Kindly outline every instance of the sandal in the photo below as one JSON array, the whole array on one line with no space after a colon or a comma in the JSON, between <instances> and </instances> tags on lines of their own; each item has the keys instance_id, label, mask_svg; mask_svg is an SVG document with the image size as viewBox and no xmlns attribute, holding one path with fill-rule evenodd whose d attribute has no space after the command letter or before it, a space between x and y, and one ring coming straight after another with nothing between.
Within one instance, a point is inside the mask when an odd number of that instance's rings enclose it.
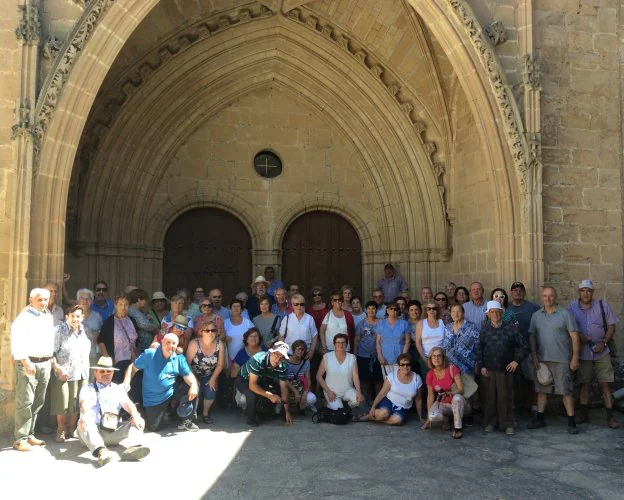
<instances>
[{"instance_id":1,"label":"sandal","mask_svg":"<svg viewBox=\"0 0 624 500\"><path fill-rule=\"evenodd\" d=\"M451 425L449 421L445 419L442 423L441 426L442 429L445 430L451 430Z\"/></svg>"},{"instance_id":2,"label":"sandal","mask_svg":"<svg viewBox=\"0 0 624 500\"><path fill-rule=\"evenodd\" d=\"M463 436L463 430L461 429L454 429L452 435L453 439L461 439Z\"/></svg>"}]
</instances>

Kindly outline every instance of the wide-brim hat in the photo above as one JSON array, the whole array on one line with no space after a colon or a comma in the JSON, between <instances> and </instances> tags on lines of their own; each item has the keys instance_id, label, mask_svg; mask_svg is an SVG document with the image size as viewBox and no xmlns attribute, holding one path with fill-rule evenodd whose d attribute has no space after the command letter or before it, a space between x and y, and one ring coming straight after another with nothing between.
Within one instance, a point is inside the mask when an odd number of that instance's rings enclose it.
<instances>
[{"instance_id":1,"label":"wide-brim hat","mask_svg":"<svg viewBox=\"0 0 624 500\"><path fill-rule=\"evenodd\" d=\"M260 275L255 278L255 279L251 284L252 289L256 284L261 283L269 284L268 283L264 276Z\"/></svg>"},{"instance_id":2,"label":"wide-brim hat","mask_svg":"<svg viewBox=\"0 0 624 500\"><path fill-rule=\"evenodd\" d=\"M113 364L112 358L110 357L101 356L98 360L95 366L90 366L90 369L97 370L110 370L119 371L119 369L114 367Z\"/></svg>"},{"instance_id":3,"label":"wide-brim hat","mask_svg":"<svg viewBox=\"0 0 624 500\"><path fill-rule=\"evenodd\" d=\"M151 301L160 300L164 300L168 302L169 302L169 300L164 293L165 292L159 291L155 291L152 296Z\"/></svg>"},{"instance_id":4,"label":"wide-brim hat","mask_svg":"<svg viewBox=\"0 0 624 500\"><path fill-rule=\"evenodd\" d=\"M545 363L540 362L538 369L536 372L536 377L539 384L544 386L548 386L553 384L553 377L552 373L549 368Z\"/></svg>"},{"instance_id":5,"label":"wide-brim hat","mask_svg":"<svg viewBox=\"0 0 624 500\"><path fill-rule=\"evenodd\" d=\"M181 400L176 410L177 415L181 418L186 419L192 414L194 410L193 406L193 402L189 401L188 395L184 395Z\"/></svg>"},{"instance_id":6,"label":"wide-brim hat","mask_svg":"<svg viewBox=\"0 0 624 500\"><path fill-rule=\"evenodd\" d=\"M179 315L175 317L174 321L174 325L177 325L186 328L188 328L188 318L183 315Z\"/></svg>"}]
</instances>

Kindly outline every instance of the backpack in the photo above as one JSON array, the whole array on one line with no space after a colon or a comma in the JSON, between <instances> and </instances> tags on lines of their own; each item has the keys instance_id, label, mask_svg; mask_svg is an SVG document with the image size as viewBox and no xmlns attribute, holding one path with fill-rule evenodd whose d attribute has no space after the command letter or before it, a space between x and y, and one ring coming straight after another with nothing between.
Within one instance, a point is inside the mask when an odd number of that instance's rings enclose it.
<instances>
[{"instance_id":1,"label":"backpack","mask_svg":"<svg viewBox=\"0 0 624 500\"><path fill-rule=\"evenodd\" d=\"M312 416L312 421L315 423L330 423L336 425L345 425L352 421L352 415L351 408L347 407L342 408L337 410L333 410L329 408L324 407Z\"/></svg>"}]
</instances>

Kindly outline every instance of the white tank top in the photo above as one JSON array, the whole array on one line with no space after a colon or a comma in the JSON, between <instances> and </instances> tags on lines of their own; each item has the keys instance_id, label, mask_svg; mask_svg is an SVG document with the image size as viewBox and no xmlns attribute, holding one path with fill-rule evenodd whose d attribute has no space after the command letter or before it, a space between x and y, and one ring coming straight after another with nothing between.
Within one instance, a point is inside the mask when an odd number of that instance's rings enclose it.
<instances>
[{"instance_id":1,"label":"white tank top","mask_svg":"<svg viewBox=\"0 0 624 500\"><path fill-rule=\"evenodd\" d=\"M346 353L346 357L342 364L337 360L335 352L332 351L325 354L324 357L326 368L326 375L325 380L329 388L335 393L339 395L343 394L349 389L353 388L353 382L352 369L356 359L354 355L350 353Z\"/></svg>"},{"instance_id":2,"label":"white tank top","mask_svg":"<svg viewBox=\"0 0 624 500\"><path fill-rule=\"evenodd\" d=\"M422 385L422 381L419 375L411 371L410 373L412 377L411 381L405 384L400 381L396 372L388 374L387 378L391 385L391 387L386 397L391 401L393 405L406 409L411 408L413 399L416 395L418 390Z\"/></svg>"},{"instance_id":3,"label":"white tank top","mask_svg":"<svg viewBox=\"0 0 624 500\"><path fill-rule=\"evenodd\" d=\"M423 320L422 339L423 350L427 358L431 349L438 346L442 346L442 342L444 335L444 324L442 320L438 320L438 328L433 328L429 327L427 319Z\"/></svg>"}]
</instances>

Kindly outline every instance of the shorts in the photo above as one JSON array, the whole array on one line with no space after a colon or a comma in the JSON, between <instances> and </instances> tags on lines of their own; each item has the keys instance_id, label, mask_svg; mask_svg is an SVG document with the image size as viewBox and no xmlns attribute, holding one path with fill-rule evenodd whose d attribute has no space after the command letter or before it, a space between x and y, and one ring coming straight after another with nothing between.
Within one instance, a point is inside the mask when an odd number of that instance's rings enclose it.
<instances>
[{"instance_id":1,"label":"shorts","mask_svg":"<svg viewBox=\"0 0 624 500\"><path fill-rule=\"evenodd\" d=\"M396 406L385 396L378 405L378 409L384 409L389 412L389 417L393 415L399 416L401 420L399 425L404 425L407 419L408 414L409 410L402 407Z\"/></svg>"},{"instance_id":2,"label":"shorts","mask_svg":"<svg viewBox=\"0 0 624 500\"><path fill-rule=\"evenodd\" d=\"M577 382L581 384L586 384L591 383L594 368L596 375L597 382L608 383L614 383L614 372L611 360L611 356L608 354L597 360L580 360L580 365L577 374Z\"/></svg>"},{"instance_id":3,"label":"shorts","mask_svg":"<svg viewBox=\"0 0 624 500\"><path fill-rule=\"evenodd\" d=\"M380 382L384 379L382 379L381 367L378 361L374 358L368 358L357 356L358 371L359 377L361 382L374 382L372 383ZM372 366L370 365L372 360Z\"/></svg>"},{"instance_id":4,"label":"shorts","mask_svg":"<svg viewBox=\"0 0 624 500\"><path fill-rule=\"evenodd\" d=\"M572 373L568 362L563 363L546 361L545 363L551 371L553 378L553 384L546 386L541 385L536 378L535 383L535 391L539 393L562 395L571 395L574 390L574 383Z\"/></svg>"},{"instance_id":5,"label":"shorts","mask_svg":"<svg viewBox=\"0 0 624 500\"><path fill-rule=\"evenodd\" d=\"M211 377L211 375L204 376L198 377L200 382L200 386L202 390L203 399L211 401L216 399L216 391L213 391L208 384Z\"/></svg>"}]
</instances>

